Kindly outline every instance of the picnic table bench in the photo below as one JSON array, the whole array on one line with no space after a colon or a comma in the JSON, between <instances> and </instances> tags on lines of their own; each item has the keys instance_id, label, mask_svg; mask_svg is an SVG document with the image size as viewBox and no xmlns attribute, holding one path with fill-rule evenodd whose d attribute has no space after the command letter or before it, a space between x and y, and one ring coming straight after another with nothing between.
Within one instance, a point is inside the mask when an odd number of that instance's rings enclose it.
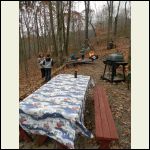
<instances>
[{"instance_id":1,"label":"picnic table bench","mask_svg":"<svg viewBox=\"0 0 150 150\"><path fill-rule=\"evenodd\" d=\"M76 60L71 60L66 62L66 67L70 66L68 65L73 65L74 66L80 64L93 64L92 60L87 58L83 59L84 60L80 59Z\"/></svg>"},{"instance_id":2,"label":"picnic table bench","mask_svg":"<svg viewBox=\"0 0 150 150\"><path fill-rule=\"evenodd\" d=\"M95 133L97 141L100 142L100 148L103 149L109 149L109 145L112 140L118 140L118 136L117 131L115 127L115 125L109 105L105 90L104 91L103 87L97 85L94 90L94 94L95 112L95 121L96 133Z\"/></svg>"}]
</instances>

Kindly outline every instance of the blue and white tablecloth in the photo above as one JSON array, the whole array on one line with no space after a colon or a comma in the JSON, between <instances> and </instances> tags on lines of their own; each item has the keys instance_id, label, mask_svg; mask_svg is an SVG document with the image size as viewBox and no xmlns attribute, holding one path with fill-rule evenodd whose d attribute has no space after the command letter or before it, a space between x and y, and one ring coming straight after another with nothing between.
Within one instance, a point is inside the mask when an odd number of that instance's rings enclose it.
<instances>
[{"instance_id":1,"label":"blue and white tablecloth","mask_svg":"<svg viewBox=\"0 0 150 150\"><path fill-rule=\"evenodd\" d=\"M78 75L76 79L73 74L59 74L52 79L22 101L19 106L19 119L20 125L26 132L34 134L46 135L51 138L67 146L68 148L73 149L74 145L75 136L77 133L81 133L86 136L91 138L94 136L86 128L83 123L83 113L85 104L86 92L88 87L90 83L90 76Z\"/></svg>"}]
</instances>

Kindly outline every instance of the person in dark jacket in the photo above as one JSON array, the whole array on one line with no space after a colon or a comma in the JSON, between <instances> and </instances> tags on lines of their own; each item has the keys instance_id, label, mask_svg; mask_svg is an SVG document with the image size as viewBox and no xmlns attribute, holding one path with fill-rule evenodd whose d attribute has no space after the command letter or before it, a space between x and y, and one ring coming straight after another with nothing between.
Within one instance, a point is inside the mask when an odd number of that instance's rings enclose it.
<instances>
[{"instance_id":1,"label":"person in dark jacket","mask_svg":"<svg viewBox=\"0 0 150 150\"><path fill-rule=\"evenodd\" d=\"M49 82L47 81L51 80L51 71L53 64L53 60L50 56L50 54L47 54L47 55L43 63L43 65L45 69L45 82Z\"/></svg>"},{"instance_id":2,"label":"person in dark jacket","mask_svg":"<svg viewBox=\"0 0 150 150\"><path fill-rule=\"evenodd\" d=\"M45 76L45 69L43 65L44 59L45 59L43 54L41 53L40 53L37 59L38 67L40 68L41 72L41 77L44 78Z\"/></svg>"},{"instance_id":3,"label":"person in dark jacket","mask_svg":"<svg viewBox=\"0 0 150 150\"><path fill-rule=\"evenodd\" d=\"M84 60L85 54L86 49L83 47L82 48L80 51L80 53L82 60Z\"/></svg>"}]
</instances>

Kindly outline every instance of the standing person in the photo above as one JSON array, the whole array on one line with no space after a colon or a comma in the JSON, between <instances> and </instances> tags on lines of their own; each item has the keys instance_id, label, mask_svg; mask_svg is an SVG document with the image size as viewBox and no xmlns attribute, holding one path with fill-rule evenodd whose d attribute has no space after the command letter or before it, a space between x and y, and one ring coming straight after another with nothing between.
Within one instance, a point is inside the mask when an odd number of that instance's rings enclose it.
<instances>
[{"instance_id":1,"label":"standing person","mask_svg":"<svg viewBox=\"0 0 150 150\"><path fill-rule=\"evenodd\" d=\"M45 69L43 65L44 59L45 59L43 54L41 53L39 53L39 55L37 59L38 65L41 71L41 77L44 78L45 76Z\"/></svg>"},{"instance_id":2,"label":"standing person","mask_svg":"<svg viewBox=\"0 0 150 150\"><path fill-rule=\"evenodd\" d=\"M85 52L85 48L83 46L80 52L82 60L84 60Z\"/></svg>"},{"instance_id":3,"label":"standing person","mask_svg":"<svg viewBox=\"0 0 150 150\"><path fill-rule=\"evenodd\" d=\"M53 64L53 60L50 56L50 54L47 54L45 59L43 63L45 70L45 82L49 81L51 78L51 71Z\"/></svg>"},{"instance_id":4,"label":"standing person","mask_svg":"<svg viewBox=\"0 0 150 150\"><path fill-rule=\"evenodd\" d=\"M72 54L71 52L70 59L73 60L77 61L78 57L76 55L74 51Z\"/></svg>"}]
</instances>

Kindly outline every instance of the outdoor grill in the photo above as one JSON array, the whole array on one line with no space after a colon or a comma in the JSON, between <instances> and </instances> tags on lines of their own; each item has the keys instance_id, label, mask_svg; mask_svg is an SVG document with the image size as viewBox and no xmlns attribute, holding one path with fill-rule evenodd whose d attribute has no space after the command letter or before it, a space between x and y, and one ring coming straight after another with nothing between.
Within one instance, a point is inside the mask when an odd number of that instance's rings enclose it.
<instances>
[{"instance_id":1,"label":"outdoor grill","mask_svg":"<svg viewBox=\"0 0 150 150\"><path fill-rule=\"evenodd\" d=\"M113 53L115 54L111 54L106 57L103 61L103 62L105 65L104 72L102 76L101 77L102 79L110 81L110 82L125 81L126 77L125 79L125 67L128 63L124 61L123 55L119 53Z\"/></svg>"}]
</instances>

